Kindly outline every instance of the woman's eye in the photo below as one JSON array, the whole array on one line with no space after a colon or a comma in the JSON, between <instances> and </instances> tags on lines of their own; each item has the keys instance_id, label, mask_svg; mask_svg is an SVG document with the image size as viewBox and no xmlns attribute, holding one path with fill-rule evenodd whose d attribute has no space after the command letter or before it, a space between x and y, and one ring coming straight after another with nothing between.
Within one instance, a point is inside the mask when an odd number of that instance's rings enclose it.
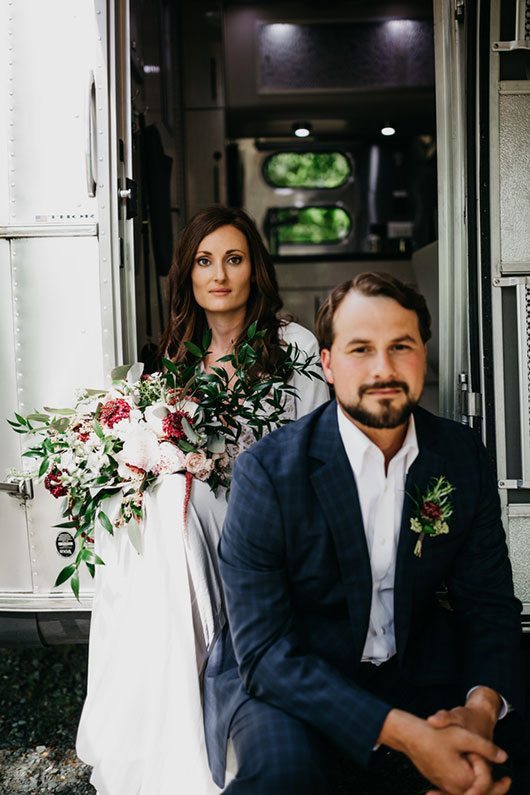
<instances>
[{"instance_id":1,"label":"woman's eye","mask_svg":"<svg viewBox=\"0 0 530 795\"><path fill-rule=\"evenodd\" d=\"M209 260L205 257L198 257L196 261L198 265L203 266L205 266L209 264Z\"/></svg>"},{"instance_id":2,"label":"woman's eye","mask_svg":"<svg viewBox=\"0 0 530 795\"><path fill-rule=\"evenodd\" d=\"M228 260L229 263L232 264L240 264L242 260L242 257L238 255L232 255Z\"/></svg>"}]
</instances>

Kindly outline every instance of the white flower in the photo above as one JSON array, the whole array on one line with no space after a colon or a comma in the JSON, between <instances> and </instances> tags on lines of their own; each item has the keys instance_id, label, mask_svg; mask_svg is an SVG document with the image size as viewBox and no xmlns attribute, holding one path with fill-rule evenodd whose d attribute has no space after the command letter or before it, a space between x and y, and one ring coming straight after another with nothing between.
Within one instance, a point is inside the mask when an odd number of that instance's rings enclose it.
<instances>
[{"instance_id":1,"label":"white flower","mask_svg":"<svg viewBox=\"0 0 530 795\"><path fill-rule=\"evenodd\" d=\"M131 424L136 425L142 421L142 411L134 407L131 411L128 418L125 418L117 422L113 425L111 433L121 439L125 439L128 434Z\"/></svg>"},{"instance_id":2,"label":"white flower","mask_svg":"<svg viewBox=\"0 0 530 795\"><path fill-rule=\"evenodd\" d=\"M146 424L154 431L159 438L165 437L165 433L163 429L163 420L168 416L169 411L165 404L161 402L159 402L145 408L144 415Z\"/></svg>"},{"instance_id":3,"label":"white flower","mask_svg":"<svg viewBox=\"0 0 530 795\"><path fill-rule=\"evenodd\" d=\"M206 455L201 451L197 452L191 452L186 454L185 461L186 470L200 480L206 480L211 473L214 467L214 463L211 459L207 459Z\"/></svg>"},{"instance_id":4,"label":"white flower","mask_svg":"<svg viewBox=\"0 0 530 795\"><path fill-rule=\"evenodd\" d=\"M152 470L154 474L170 474L181 471L186 469L186 456L177 446L169 442L163 442L159 445L160 457L160 461Z\"/></svg>"},{"instance_id":5,"label":"white flower","mask_svg":"<svg viewBox=\"0 0 530 795\"><path fill-rule=\"evenodd\" d=\"M142 476L142 472L149 472L160 463L160 451L158 441L155 433L143 423L130 424L124 436L124 447L116 456L119 466L118 471L120 476L127 480L136 479Z\"/></svg>"}]
</instances>

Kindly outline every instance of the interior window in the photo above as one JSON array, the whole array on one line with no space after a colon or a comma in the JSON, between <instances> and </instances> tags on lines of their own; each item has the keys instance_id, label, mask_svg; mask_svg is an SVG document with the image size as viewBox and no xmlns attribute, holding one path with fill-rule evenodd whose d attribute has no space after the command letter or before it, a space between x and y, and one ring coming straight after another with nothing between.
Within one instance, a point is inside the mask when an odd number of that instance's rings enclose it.
<instances>
[{"instance_id":1,"label":"interior window","mask_svg":"<svg viewBox=\"0 0 530 795\"><path fill-rule=\"evenodd\" d=\"M277 188L317 189L334 189L342 186L352 175L352 164L346 155L340 152L278 152L267 158L264 164L264 174L268 183Z\"/></svg>"},{"instance_id":2,"label":"interior window","mask_svg":"<svg viewBox=\"0 0 530 795\"><path fill-rule=\"evenodd\" d=\"M352 218L344 209L337 207L310 206L302 208L288 208L276 209L276 218L277 240L278 244L338 244L347 238L352 228Z\"/></svg>"}]
</instances>

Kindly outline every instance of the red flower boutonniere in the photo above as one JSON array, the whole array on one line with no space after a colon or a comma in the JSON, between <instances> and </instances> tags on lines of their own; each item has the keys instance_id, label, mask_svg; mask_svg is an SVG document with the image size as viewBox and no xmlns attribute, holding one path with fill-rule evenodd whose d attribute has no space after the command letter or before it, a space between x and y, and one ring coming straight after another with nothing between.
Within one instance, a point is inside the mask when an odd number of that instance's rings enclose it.
<instances>
[{"instance_id":1,"label":"red flower boutonniere","mask_svg":"<svg viewBox=\"0 0 530 795\"><path fill-rule=\"evenodd\" d=\"M449 526L447 522L453 512L452 501L450 496L455 489L443 474L436 480L432 481L424 496L415 500L417 508L417 515L410 520L410 529L419 535L414 550L414 556L421 557L424 536L435 536L449 533Z\"/></svg>"}]
</instances>

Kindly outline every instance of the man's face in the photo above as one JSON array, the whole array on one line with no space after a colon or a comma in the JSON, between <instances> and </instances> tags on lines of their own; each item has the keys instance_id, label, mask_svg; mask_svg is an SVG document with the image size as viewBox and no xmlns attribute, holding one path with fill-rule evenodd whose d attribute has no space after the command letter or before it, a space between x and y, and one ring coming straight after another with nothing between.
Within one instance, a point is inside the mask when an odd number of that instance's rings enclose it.
<instances>
[{"instance_id":1,"label":"man's face","mask_svg":"<svg viewBox=\"0 0 530 795\"><path fill-rule=\"evenodd\" d=\"M346 413L359 424L373 428L395 428L405 423L421 396L426 371L427 349L420 336L417 313L403 307L394 299L383 296L371 297L352 290L343 300L336 311L333 322L334 338L331 348L322 350L322 363L326 379L334 386L337 399Z\"/></svg>"}]
</instances>

